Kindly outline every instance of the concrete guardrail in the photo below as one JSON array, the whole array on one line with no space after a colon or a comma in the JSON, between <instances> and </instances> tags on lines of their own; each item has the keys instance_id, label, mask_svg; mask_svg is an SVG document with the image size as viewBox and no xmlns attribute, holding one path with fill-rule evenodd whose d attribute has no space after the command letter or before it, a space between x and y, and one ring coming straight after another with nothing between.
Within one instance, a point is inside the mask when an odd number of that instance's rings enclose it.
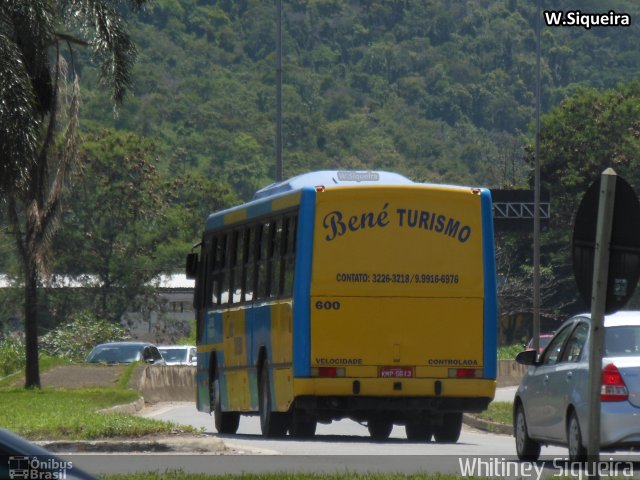
<instances>
[{"instance_id":1,"label":"concrete guardrail","mask_svg":"<svg viewBox=\"0 0 640 480\"><path fill-rule=\"evenodd\" d=\"M129 387L139 391L143 397L146 403L168 402L175 401L191 401L195 402L195 383L196 367L183 365L168 366L162 365L144 365L135 370L129 383Z\"/></svg>"}]
</instances>

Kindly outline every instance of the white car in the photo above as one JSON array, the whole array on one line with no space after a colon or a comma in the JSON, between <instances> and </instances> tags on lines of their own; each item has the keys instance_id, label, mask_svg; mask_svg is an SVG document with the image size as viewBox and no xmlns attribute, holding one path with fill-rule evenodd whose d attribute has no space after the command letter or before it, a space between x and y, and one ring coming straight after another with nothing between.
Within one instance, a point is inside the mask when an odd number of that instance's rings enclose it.
<instances>
[{"instance_id":1,"label":"white car","mask_svg":"<svg viewBox=\"0 0 640 480\"><path fill-rule=\"evenodd\" d=\"M570 461L581 461L585 460L588 435L588 422L590 325L590 314L582 314L571 318L562 325L538 359L535 351L523 351L515 358L519 363L531 366L522 380L514 398L514 432L518 457L523 460L535 461L539 457L541 445L554 444L568 446ZM600 438L601 450L619 450L636 449L640 447L640 311L623 311L605 317L604 325L605 329L601 392L601 425Z\"/></svg>"},{"instance_id":2,"label":"white car","mask_svg":"<svg viewBox=\"0 0 640 480\"><path fill-rule=\"evenodd\" d=\"M197 364L196 347L189 345L162 345L157 347L164 358L166 365L189 365L194 366Z\"/></svg>"}]
</instances>

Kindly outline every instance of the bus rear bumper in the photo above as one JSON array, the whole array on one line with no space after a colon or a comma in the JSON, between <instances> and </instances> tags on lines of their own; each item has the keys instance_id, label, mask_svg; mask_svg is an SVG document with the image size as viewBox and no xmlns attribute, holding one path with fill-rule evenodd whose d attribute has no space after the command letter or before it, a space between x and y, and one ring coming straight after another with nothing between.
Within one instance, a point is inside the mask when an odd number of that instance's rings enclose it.
<instances>
[{"instance_id":1,"label":"bus rear bumper","mask_svg":"<svg viewBox=\"0 0 640 480\"><path fill-rule=\"evenodd\" d=\"M321 397L313 396L303 396L295 398L295 407L304 410L314 412L342 412L347 416L355 412L394 412L412 414L422 413L426 414L450 412L477 412L485 410L492 398L484 397L475 397L471 398L459 397L352 397L325 396Z\"/></svg>"},{"instance_id":2,"label":"bus rear bumper","mask_svg":"<svg viewBox=\"0 0 640 480\"><path fill-rule=\"evenodd\" d=\"M397 424L403 424L416 419L428 419L433 425L443 421L443 415L452 412L478 412L486 410L495 393L495 380L425 379L346 379L305 379L295 378L294 383L294 408L321 421L330 421L345 418L350 418L357 421L366 421L374 417L381 416Z\"/></svg>"},{"instance_id":3,"label":"bus rear bumper","mask_svg":"<svg viewBox=\"0 0 640 480\"><path fill-rule=\"evenodd\" d=\"M315 419L322 423L329 423L333 421L348 418L358 422L369 422L373 419L384 419L392 424L406 425L415 421L433 426L443 425L446 421L447 415L460 415L459 422L463 411L481 411L486 409L491 399L487 397L477 397L471 398L455 397L376 397L302 396L295 399L294 408L301 415Z\"/></svg>"},{"instance_id":4,"label":"bus rear bumper","mask_svg":"<svg viewBox=\"0 0 640 480\"><path fill-rule=\"evenodd\" d=\"M433 399L438 404L455 398L468 399L472 405L475 399L481 398L487 399L487 403L495 397L496 381L492 379L408 378L391 378L293 378L293 391L294 397L310 396L315 397L352 397L356 398L371 397L414 398L424 398ZM473 409L467 411L480 411Z\"/></svg>"}]
</instances>

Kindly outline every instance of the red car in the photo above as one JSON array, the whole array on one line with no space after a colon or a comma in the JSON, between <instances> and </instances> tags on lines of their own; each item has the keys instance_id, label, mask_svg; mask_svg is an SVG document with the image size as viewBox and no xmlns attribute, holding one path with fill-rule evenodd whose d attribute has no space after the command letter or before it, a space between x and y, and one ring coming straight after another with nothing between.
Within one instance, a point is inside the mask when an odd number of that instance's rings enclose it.
<instances>
[{"instance_id":1,"label":"red car","mask_svg":"<svg viewBox=\"0 0 640 480\"><path fill-rule=\"evenodd\" d=\"M539 339L539 350L538 352L539 354L543 352L544 348L548 345L550 341L553 337L553 333L546 333L542 334L541 332ZM534 340L533 338L526 344L525 349L528 350L533 350Z\"/></svg>"}]
</instances>

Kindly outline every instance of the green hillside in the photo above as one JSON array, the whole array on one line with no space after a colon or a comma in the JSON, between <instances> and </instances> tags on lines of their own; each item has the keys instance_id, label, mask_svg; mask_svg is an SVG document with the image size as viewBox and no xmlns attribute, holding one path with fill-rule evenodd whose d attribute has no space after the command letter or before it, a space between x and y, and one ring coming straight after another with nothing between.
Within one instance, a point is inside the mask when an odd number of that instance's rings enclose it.
<instances>
[{"instance_id":1,"label":"green hillside","mask_svg":"<svg viewBox=\"0 0 640 480\"><path fill-rule=\"evenodd\" d=\"M396 170L419 180L496 186L522 184L527 175L521 147L530 138L535 109L535 2L520 0L431 1L419 0L388 1L284 0L284 150L285 178L307 170L326 168L364 168ZM228 180L244 199L274 178L275 92L275 2L259 0L159 0L129 23L139 50L134 89L115 121L110 115L107 93L97 89L92 71L83 69L85 128L109 126L138 133L154 140L163 165L171 171L193 170L211 179ZM631 28L562 28L542 26L542 84L544 112L557 105L580 84L602 88L632 79L640 67L638 24L632 20ZM563 8L594 12L623 11L637 19L640 4L630 1L563 1Z\"/></svg>"}]
</instances>

